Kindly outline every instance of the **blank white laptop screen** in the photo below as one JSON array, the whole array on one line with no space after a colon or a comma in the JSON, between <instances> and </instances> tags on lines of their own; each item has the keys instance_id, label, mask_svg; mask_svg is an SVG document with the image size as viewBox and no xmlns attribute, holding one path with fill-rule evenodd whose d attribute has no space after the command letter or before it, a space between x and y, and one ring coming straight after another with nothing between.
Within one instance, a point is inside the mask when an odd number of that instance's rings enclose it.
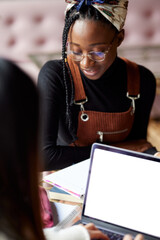
<instances>
[{"instance_id":1,"label":"blank white laptop screen","mask_svg":"<svg viewBox=\"0 0 160 240\"><path fill-rule=\"evenodd\" d=\"M160 163L131 156L108 151L100 149L95 149L94 154L90 178L84 212L84 215L98 219L107 222L148 234L160 237ZM94 207L98 204L98 207Z\"/></svg>"}]
</instances>

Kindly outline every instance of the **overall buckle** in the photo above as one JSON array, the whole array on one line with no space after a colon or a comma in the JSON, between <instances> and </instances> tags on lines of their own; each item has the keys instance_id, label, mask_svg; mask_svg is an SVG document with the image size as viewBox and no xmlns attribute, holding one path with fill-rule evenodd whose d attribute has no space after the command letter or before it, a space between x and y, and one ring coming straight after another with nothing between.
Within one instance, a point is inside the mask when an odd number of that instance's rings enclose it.
<instances>
[{"instance_id":1,"label":"overall buckle","mask_svg":"<svg viewBox=\"0 0 160 240\"><path fill-rule=\"evenodd\" d=\"M89 120L89 118L88 114L84 113L84 109L85 111L83 104L85 104L88 100L87 96L86 99L85 99L81 101L75 101L74 99L74 104L76 105L80 105L80 109L82 112L81 116L81 120L85 122Z\"/></svg>"},{"instance_id":2,"label":"overall buckle","mask_svg":"<svg viewBox=\"0 0 160 240\"><path fill-rule=\"evenodd\" d=\"M134 95L136 96L132 95L131 94L130 96L128 91L126 95L127 97L127 98L131 99L132 103L131 101L132 108L132 112L134 115L135 111L135 100L139 99L140 98L140 94L136 95L138 96Z\"/></svg>"}]
</instances>

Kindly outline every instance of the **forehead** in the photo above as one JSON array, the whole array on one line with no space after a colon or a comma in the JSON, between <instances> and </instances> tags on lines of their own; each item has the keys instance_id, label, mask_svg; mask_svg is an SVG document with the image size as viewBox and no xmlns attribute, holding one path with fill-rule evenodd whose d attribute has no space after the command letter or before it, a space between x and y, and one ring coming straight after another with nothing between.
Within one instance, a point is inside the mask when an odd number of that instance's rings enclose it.
<instances>
[{"instance_id":1,"label":"forehead","mask_svg":"<svg viewBox=\"0 0 160 240\"><path fill-rule=\"evenodd\" d=\"M73 25L70 30L69 35L69 41L76 43L80 45L85 45L99 43L103 42L105 43L109 42L114 34L114 31L110 24L105 24L99 21L90 20L86 19L84 21L84 19L82 20L77 20Z\"/></svg>"}]
</instances>

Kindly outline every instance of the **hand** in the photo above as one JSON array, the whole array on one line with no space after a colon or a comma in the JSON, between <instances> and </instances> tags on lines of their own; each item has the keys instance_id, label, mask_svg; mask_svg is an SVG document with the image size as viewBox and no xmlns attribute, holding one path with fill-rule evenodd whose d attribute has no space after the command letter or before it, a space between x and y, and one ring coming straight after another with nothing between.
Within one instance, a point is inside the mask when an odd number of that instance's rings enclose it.
<instances>
[{"instance_id":1,"label":"hand","mask_svg":"<svg viewBox=\"0 0 160 240\"><path fill-rule=\"evenodd\" d=\"M144 238L142 234L138 234L134 239L135 240L144 240ZM130 235L128 234L124 236L123 240L133 240L133 237Z\"/></svg>"},{"instance_id":2,"label":"hand","mask_svg":"<svg viewBox=\"0 0 160 240\"><path fill-rule=\"evenodd\" d=\"M157 152L153 155L160 158L160 152Z\"/></svg>"},{"instance_id":3,"label":"hand","mask_svg":"<svg viewBox=\"0 0 160 240\"><path fill-rule=\"evenodd\" d=\"M90 239L98 239L109 240L109 238L98 229L96 227L93 223L90 223L84 226L87 230L90 236Z\"/></svg>"}]
</instances>

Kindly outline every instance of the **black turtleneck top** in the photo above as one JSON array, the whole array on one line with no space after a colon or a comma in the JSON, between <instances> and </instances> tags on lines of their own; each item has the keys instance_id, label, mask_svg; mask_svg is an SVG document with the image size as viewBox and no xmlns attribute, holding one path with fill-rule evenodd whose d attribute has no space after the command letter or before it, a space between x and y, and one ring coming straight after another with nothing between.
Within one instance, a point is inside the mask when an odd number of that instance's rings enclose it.
<instances>
[{"instance_id":1,"label":"black turtleneck top","mask_svg":"<svg viewBox=\"0 0 160 240\"><path fill-rule=\"evenodd\" d=\"M42 146L44 159L45 161L44 170L60 169L89 158L91 146L83 147L72 147L68 145L71 143L71 138L65 123L65 111L66 107L65 102L65 89L63 79L62 60L54 60L46 63L42 68L39 74L38 85L42 98ZM126 63L120 58L117 57L113 63L100 79L94 80L87 79L81 72L81 74L88 102L84 106L86 110L93 110L103 112L123 112L128 110L131 104L131 100L126 97L127 87L127 78ZM140 72L140 99L136 100L136 107L134 125L127 139L145 139L147 135L147 130L150 113L155 96L156 82L154 75L149 70L142 66L139 66ZM79 106L75 106L71 109L74 111L74 118L75 122L73 126L77 127ZM152 148L147 151L152 154L156 152L156 149ZM68 77L68 81L70 81L69 76Z\"/></svg>"}]
</instances>

